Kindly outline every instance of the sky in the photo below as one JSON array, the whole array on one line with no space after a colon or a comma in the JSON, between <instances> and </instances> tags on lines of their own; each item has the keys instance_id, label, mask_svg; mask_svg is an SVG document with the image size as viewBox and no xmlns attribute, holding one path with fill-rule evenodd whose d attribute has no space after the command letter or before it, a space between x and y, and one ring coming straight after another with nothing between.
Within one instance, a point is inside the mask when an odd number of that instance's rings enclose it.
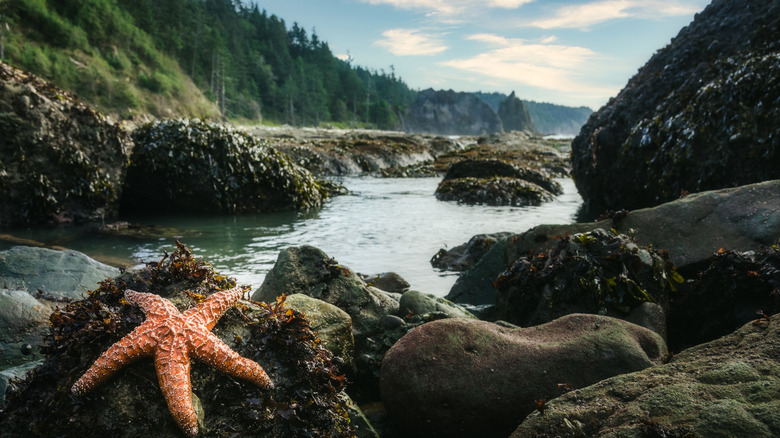
<instances>
[{"instance_id":1,"label":"sky","mask_svg":"<svg viewBox=\"0 0 780 438\"><path fill-rule=\"evenodd\" d=\"M709 4L708 0L359 0L255 0L260 8L284 20L289 29L294 22L327 43L334 55L360 66L380 72L393 73L414 89L451 89L457 91L514 93L521 99L598 109L619 92L636 72L658 50L665 46Z\"/></svg>"}]
</instances>

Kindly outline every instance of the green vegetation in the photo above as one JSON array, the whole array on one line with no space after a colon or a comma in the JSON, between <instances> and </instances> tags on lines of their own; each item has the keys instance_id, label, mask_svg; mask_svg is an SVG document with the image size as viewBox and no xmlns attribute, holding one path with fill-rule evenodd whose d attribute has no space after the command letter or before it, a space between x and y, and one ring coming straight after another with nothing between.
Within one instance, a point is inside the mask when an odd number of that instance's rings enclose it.
<instances>
[{"instance_id":1,"label":"green vegetation","mask_svg":"<svg viewBox=\"0 0 780 438\"><path fill-rule=\"evenodd\" d=\"M414 100L415 94L394 72L371 71L336 58L314 32L309 34L295 23L289 30L283 20L251 6L230 0L4 0L0 5L0 55L6 62L55 82L105 112L125 117L144 112L166 117L174 115L214 118L220 115L230 118L296 125L317 125L327 122L355 126L399 128L398 111Z\"/></svg>"}]
</instances>

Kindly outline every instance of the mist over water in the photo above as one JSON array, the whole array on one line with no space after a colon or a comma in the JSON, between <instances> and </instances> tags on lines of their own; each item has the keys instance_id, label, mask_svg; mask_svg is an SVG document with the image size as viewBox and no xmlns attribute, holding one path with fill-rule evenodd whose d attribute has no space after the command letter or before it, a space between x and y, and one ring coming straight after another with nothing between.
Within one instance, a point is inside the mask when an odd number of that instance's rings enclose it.
<instances>
[{"instance_id":1,"label":"mist over water","mask_svg":"<svg viewBox=\"0 0 780 438\"><path fill-rule=\"evenodd\" d=\"M394 270L411 283L411 288L440 296L445 296L457 277L457 273L441 272L431 266L429 260L441 248L451 248L469 240L473 235L506 231L519 233L539 224L572 222L582 201L570 179L559 179L565 192L554 201L536 207L504 207L474 206L438 201L433 194L441 178L392 179L367 177L346 177L338 180L351 191L350 195L333 198L319 211L311 213L288 212L237 216L178 216L122 218L131 222L155 226L157 236L135 237L100 235L94 226L70 227L13 231L15 236L59 245L82 252L98 260L131 263L159 260L164 251L172 252L177 238L191 248L195 256L210 262L217 271L237 278L240 284L249 284L255 289L261 285L266 274L273 266L281 249L292 246L311 245L320 248L342 265L364 274L375 274ZM3 244L0 250L11 246Z\"/></svg>"}]
</instances>

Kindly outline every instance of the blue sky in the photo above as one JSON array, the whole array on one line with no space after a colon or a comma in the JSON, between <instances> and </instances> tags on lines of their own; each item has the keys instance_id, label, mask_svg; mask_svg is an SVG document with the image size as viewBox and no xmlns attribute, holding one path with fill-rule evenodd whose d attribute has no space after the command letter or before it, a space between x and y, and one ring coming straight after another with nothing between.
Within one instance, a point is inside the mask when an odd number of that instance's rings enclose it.
<instances>
[{"instance_id":1,"label":"blue sky","mask_svg":"<svg viewBox=\"0 0 780 438\"><path fill-rule=\"evenodd\" d=\"M284 20L290 28L295 21L310 33L313 29L322 40L327 41L334 55L344 58L349 54L356 65L388 72L392 69L413 89L452 89L457 91L514 92L522 99L598 109L620 90L653 53L668 44L673 37L709 4L709 0L440 0L256 0L259 7Z\"/></svg>"}]
</instances>

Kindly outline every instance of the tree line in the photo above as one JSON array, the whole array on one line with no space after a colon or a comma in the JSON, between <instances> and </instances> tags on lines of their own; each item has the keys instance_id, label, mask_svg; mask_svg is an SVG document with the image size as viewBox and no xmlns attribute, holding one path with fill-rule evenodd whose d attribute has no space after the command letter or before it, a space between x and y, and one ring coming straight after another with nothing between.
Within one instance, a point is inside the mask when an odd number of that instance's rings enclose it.
<instances>
[{"instance_id":1,"label":"tree line","mask_svg":"<svg viewBox=\"0 0 780 438\"><path fill-rule=\"evenodd\" d=\"M351 59L343 60L334 56L326 42L321 40L314 31L308 32L296 23L290 27L281 19L253 5L236 0L5 0L0 14L5 14L13 24L26 26L27 38L67 50L98 51L113 68L129 68L142 62L151 68L137 76L138 85L150 91L164 93L181 88L174 73L159 67L165 64L157 53L176 60L178 66L217 107L222 115L229 118L262 119L299 126L335 122L350 126L367 126L385 129L400 127L399 112L414 100L416 94L392 71L376 71L352 65ZM45 63L47 55L35 57L32 63ZM56 68L49 68L51 76L57 74ZM19 49L20 60L26 52Z\"/></svg>"}]
</instances>

